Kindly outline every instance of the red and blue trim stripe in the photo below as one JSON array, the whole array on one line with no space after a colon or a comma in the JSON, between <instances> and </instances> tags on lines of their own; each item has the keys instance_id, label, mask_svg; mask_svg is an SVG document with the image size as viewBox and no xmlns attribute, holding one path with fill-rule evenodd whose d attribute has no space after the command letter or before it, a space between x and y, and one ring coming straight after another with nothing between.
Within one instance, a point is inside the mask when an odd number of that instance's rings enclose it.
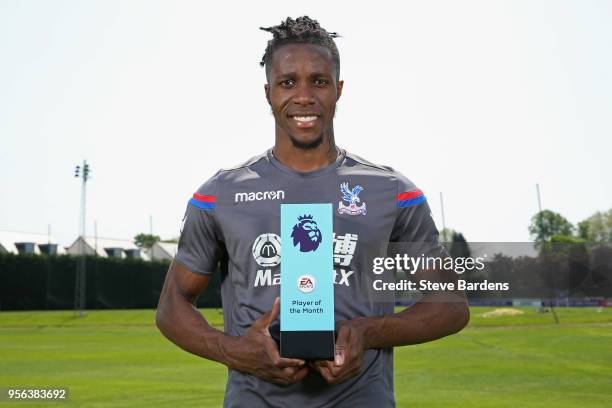
<instances>
[{"instance_id":1,"label":"red and blue trim stripe","mask_svg":"<svg viewBox=\"0 0 612 408\"><path fill-rule=\"evenodd\" d=\"M208 195L203 195L195 193L188 203L198 208L205 209L214 209L216 202L216 197Z\"/></svg>"},{"instance_id":2,"label":"red and blue trim stripe","mask_svg":"<svg viewBox=\"0 0 612 408\"><path fill-rule=\"evenodd\" d=\"M414 206L419 204L425 201L426 199L423 193L419 188L415 190L401 193L397 195L397 207L400 208Z\"/></svg>"}]
</instances>

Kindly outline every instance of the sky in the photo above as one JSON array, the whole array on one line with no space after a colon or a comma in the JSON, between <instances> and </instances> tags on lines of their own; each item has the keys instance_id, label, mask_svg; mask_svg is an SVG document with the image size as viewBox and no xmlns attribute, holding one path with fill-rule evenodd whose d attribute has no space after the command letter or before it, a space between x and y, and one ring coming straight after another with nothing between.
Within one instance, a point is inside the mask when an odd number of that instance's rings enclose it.
<instances>
[{"instance_id":1,"label":"sky","mask_svg":"<svg viewBox=\"0 0 612 408\"><path fill-rule=\"evenodd\" d=\"M462 232L469 241L527 241L529 220L538 210L535 184L539 182L543 207L559 212L574 223L612 206L612 3L608 1L490 0L449 1L305 2L228 2L129 0L52 1L40 0L0 0L0 230L46 233L50 224L53 237L68 246L79 233L80 180L74 177L74 167L86 159L93 170L87 186L87 233L107 237L132 239L139 232L149 232L151 217L154 233L166 239L178 236L186 202L192 193L219 169L231 167L273 146L274 120L264 97L265 74L259 64L269 36L258 27L275 25L288 16L310 15L328 30L340 33L341 77L345 82L335 121L336 144L371 161L391 166L403 173L425 192L438 227L442 227L440 196L442 191L446 226Z\"/></svg>"}]
</instances>

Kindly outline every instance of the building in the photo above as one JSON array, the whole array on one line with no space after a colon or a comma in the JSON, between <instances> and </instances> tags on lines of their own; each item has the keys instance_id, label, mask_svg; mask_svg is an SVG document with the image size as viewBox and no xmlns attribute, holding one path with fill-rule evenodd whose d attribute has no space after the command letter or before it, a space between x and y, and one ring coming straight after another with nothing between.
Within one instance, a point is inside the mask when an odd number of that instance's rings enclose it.
<instances>
[{"instance_id":1,"label":"building","mask_svg":"<svg viewBox=\"0 0 612 408\"><path fill-rule=\"evenodd\" d=\"M49 234L43 234L22 232L10 231L0 231L0 253L25 254L40 254L59 255L66 253L65 249Z\"/></svg>"},{"instance_id":2,"label":"building","mask_svg":"<svg viewBox=\"0 0 612 408\"><path fill-rule=\"evenodd\" d=\"M496 254L500 254L505 256L514 258L523 257L537 257L538 255L537 244L533 242L469 242L470 255L474 258L481 257L485 258L485 262L493 260Z\"/></svg>"},{"instance_id":3,"label":"building","mask_svg":"<svg viewBox=\"0 0 612 408\"><path fill-rule=\"evenodd\" d=\"M176 254L178 250L178 243L162 242L156 242L147 252L151 260L156 260L158 261L163 260L172 261Z\"/></svg>"},{"instance_id":4,"label":"building","mask_svg":"<svg viewBox=\"0 0 612 408\"><path fill-rule=\"evenodd\" d=\"M172 261L178 250L178 243L156 242L151 249L141 249L131 240L96 237L79 237L68 247L61 246L55 239L47 234L43 234L7 231L0 231L0 253L25 254L49 254L58 255L67 254L72 256L87 255L96 255L100 257L121 258L119 259L133 258L145 260Z\"/></svg>"},{"instance_id":5,"label":"building","mask_svg":"<svg viewBox=\"0 0 612 408\"><path fill-rule=\"evenodd\" d=\"M122 258L134 258L146 260L150 260L148 253L142 250L130 240L95 237L78 237L70 246L66 248L66 253L73 256L84 255L97 255L101 257Z\"/></svg>"}]
</instances>

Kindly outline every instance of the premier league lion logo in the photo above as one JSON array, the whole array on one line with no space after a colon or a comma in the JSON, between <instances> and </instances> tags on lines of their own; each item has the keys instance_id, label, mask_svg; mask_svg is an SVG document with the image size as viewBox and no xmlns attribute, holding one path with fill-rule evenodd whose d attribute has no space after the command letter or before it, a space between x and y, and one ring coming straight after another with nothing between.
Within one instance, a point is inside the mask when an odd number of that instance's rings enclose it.
<instances>
[{"instance_id":1,"label":"premier league lion logo","mask_svg":"<svg viewBox=\"0 0 612 408\"><path fill-rule=\"evenodd\" d=\"M312 215L306 215L298 217L298 223L293 227L293 231L291 235L293 239L293 245L296 246L299 242L299 250L302 252L306 252L315 251L322 241L322 235L317 224Z\"/></svg>"}]
</instances>

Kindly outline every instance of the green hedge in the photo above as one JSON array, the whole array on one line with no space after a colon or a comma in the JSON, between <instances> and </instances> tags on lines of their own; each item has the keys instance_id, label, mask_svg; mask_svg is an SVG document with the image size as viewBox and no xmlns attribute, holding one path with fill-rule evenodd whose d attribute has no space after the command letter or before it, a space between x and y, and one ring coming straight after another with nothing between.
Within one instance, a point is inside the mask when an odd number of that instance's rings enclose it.
<instances>
[{"instance_id":1,"label":"green hedge","mask_svg":"<svg viewBox=\"0 0 612 408\"><path fill-rule=\"evenodd\" d=\"M57 310L74 308L75 278L78 258L66 255L58 256L0 254L0 310ZM155 261L151 262L135 259L100 258L91 256L86 258L86 269L87 309L111 309L156 308L169 263ZM198 307L221 307L220 284L220 273L214 273L208 287L198 300Z\"/></svg>"}]
</instances>

